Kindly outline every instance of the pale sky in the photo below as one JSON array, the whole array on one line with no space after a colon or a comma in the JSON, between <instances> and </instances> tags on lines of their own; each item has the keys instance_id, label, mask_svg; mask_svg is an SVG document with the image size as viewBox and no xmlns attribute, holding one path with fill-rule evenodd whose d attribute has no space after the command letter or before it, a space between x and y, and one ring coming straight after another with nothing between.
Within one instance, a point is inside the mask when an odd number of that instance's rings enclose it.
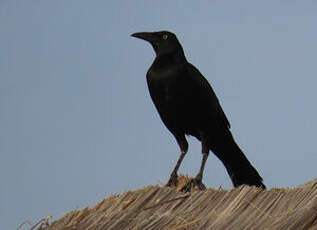
<instances>
[{"instance_id":1,"label":"pale sky","mask_svg":"<svg viewBox=\"0 0 317 230\"><path fill-rule=\"evenodd\" d=\"M161 122L148 93L145 75L154 58L154 52L148 43L130 37L131 33L143 31L172 30L177 35L184 48L187 59L199 69L212 85L231 124L234 137L252 163L258 170L268 188L294 186L316 178L317 172L316 136L317 122L317 78L317 1L181 1L102 1L64 0L44 1L0 0L0 9L0 179L2 183L0 191L0 229L16 229L25 219L34 222L49 215L57 219L70 210L96 204L110 194L136 189L151 184L167 181L179 155L179 149L173 137ZM204 181L207 187L231 189L232 185L223 166L211 153L206 165ZM198 172L201 160L200 143L193 138L188 138L191 146L179 172L194 176Z\"/></svg>"}]
</instances>

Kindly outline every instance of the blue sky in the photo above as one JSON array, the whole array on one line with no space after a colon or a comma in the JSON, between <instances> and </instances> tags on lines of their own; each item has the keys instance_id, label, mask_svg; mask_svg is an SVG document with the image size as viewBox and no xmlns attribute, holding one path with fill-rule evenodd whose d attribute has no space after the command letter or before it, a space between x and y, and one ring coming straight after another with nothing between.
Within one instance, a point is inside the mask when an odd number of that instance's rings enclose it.
<instances>
[{"instance_id":1,"label":"blue sky","mask_svg":"<svg viewBox=\"0 0 317 230\"><path fill-rule=\"evenodd\" d=\"M317 174L316 164L317 92L317 30L317 1L311 1L147 1L87 1L79 0L31 1L1 0L0 5L0 156L0 179L2 183L0 191L0 229L14 229L25 220L35 221L52 214L56 219L70 210L94 204L112 193L119 193L167 180L179 155L179 149L173 137L163 125L150 99L144 76L154 57L154 52L147 43L130 37L130 33L144 31L170 30L176 33L183 46L188 60L200 70L212 85L230 121L235 138L250 160L258 170L269 188L276 187L294 186L315 178ZM228 189L232 187L230 180L218 159L211 154L206 165L204 181L208 187L217 188L221 186ZM188 138L191 147L179 171L194 176L198 171L201 159L200 144L193 138Z\"/></svg>"}]
</instances>

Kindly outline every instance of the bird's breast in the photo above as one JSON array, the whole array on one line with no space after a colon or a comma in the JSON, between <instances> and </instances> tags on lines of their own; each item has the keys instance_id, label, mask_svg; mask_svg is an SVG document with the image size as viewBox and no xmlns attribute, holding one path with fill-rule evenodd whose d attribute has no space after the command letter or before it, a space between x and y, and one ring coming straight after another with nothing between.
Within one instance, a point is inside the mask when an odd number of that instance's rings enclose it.
<instances>
[{"instance_id":1,"label":"bird's breast","mask_svg":"<svg viewBox=\"0 0 317 230\"><path fill-rule=\"evenodd\" d=\"M147 75L147 81L150 93L155 104L158 100L159 103L168 104L173 107L173 103L180 102L184 100L184 98L180 97L182 89L177 83L178 79L177 80L178 76L172 71L160 71L162 72L149 71Z\"/></svg>"},{"instance_id":2,"label":"bird's breast","mask_svg":"<svg viewBox=\"0 0 317 230\"><path fill-rule=\"evenodd\" d=\"M181 71L176 72L174 71L158 72L149 70L147 74L147 81L150 94L154 104L162 120L169 130L180 130L185 133L191 134L199 129L201 121L200 117L205 114L200 113L198 109L200 105L200 102L197 97L198 92L197 91L194 84L188 79L185 73Z\"/></svg>"},{"instance_id":3,"label":"bird's breast","mask_svg":"<svg viewBox=\"0 0 317 230\"><path fill-rule=\"evenodd\" d=\"M175 122L181 121L178 119L184 118L189 115L192 111L188 111L188 104L190 104L191 91L189 87L185 84L181 84L181 82L184 82L180 74L176 74L172 71L169 71L158 73L154 71L149 71L147 75L147 82L151 97L156 107L162 118L165 117L169 117L169 120L176 120Z\"/></svg>"}]
</instances>

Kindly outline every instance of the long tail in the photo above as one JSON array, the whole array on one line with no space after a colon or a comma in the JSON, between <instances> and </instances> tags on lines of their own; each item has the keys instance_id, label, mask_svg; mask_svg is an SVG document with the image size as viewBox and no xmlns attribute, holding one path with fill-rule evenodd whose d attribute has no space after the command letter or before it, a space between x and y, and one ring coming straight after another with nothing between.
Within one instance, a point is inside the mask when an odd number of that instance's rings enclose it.
<instances>
[{"instance_id":1,"label":"long tail","mask_svg":"<svg viewBox=\"0 0 317 230\"><path fill-rule=\"evenodd\" d=\"M246 157L234 140L229 130L226 136L226 138L221 140L221 141L216 143L211 149L217 157L221 160L225 167L231 179L234 187L244 184L248 184L247 185L260 187L264 189L266 188L262 182L263 180L255 168L251 164Z\"/></svg>"}]
</instances>

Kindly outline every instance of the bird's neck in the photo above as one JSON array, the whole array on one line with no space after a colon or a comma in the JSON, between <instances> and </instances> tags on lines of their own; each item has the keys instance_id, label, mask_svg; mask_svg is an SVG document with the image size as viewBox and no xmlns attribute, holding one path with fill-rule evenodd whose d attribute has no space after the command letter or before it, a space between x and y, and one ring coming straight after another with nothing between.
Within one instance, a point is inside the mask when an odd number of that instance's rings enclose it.
<instances>
[{"instance_id":1,"label":"bird's neck","mask_svg":"<svg viewBox=\"0 0 317 230\"><path fill-rule=\"evenodd\" d=\"M156 57L152 65L152 68L158 68L160 69L172 66L179 65L186 63L187 61L183 52L174 52L172 53L166 53L158 55Z\"/></svg>"}]
</instances>

